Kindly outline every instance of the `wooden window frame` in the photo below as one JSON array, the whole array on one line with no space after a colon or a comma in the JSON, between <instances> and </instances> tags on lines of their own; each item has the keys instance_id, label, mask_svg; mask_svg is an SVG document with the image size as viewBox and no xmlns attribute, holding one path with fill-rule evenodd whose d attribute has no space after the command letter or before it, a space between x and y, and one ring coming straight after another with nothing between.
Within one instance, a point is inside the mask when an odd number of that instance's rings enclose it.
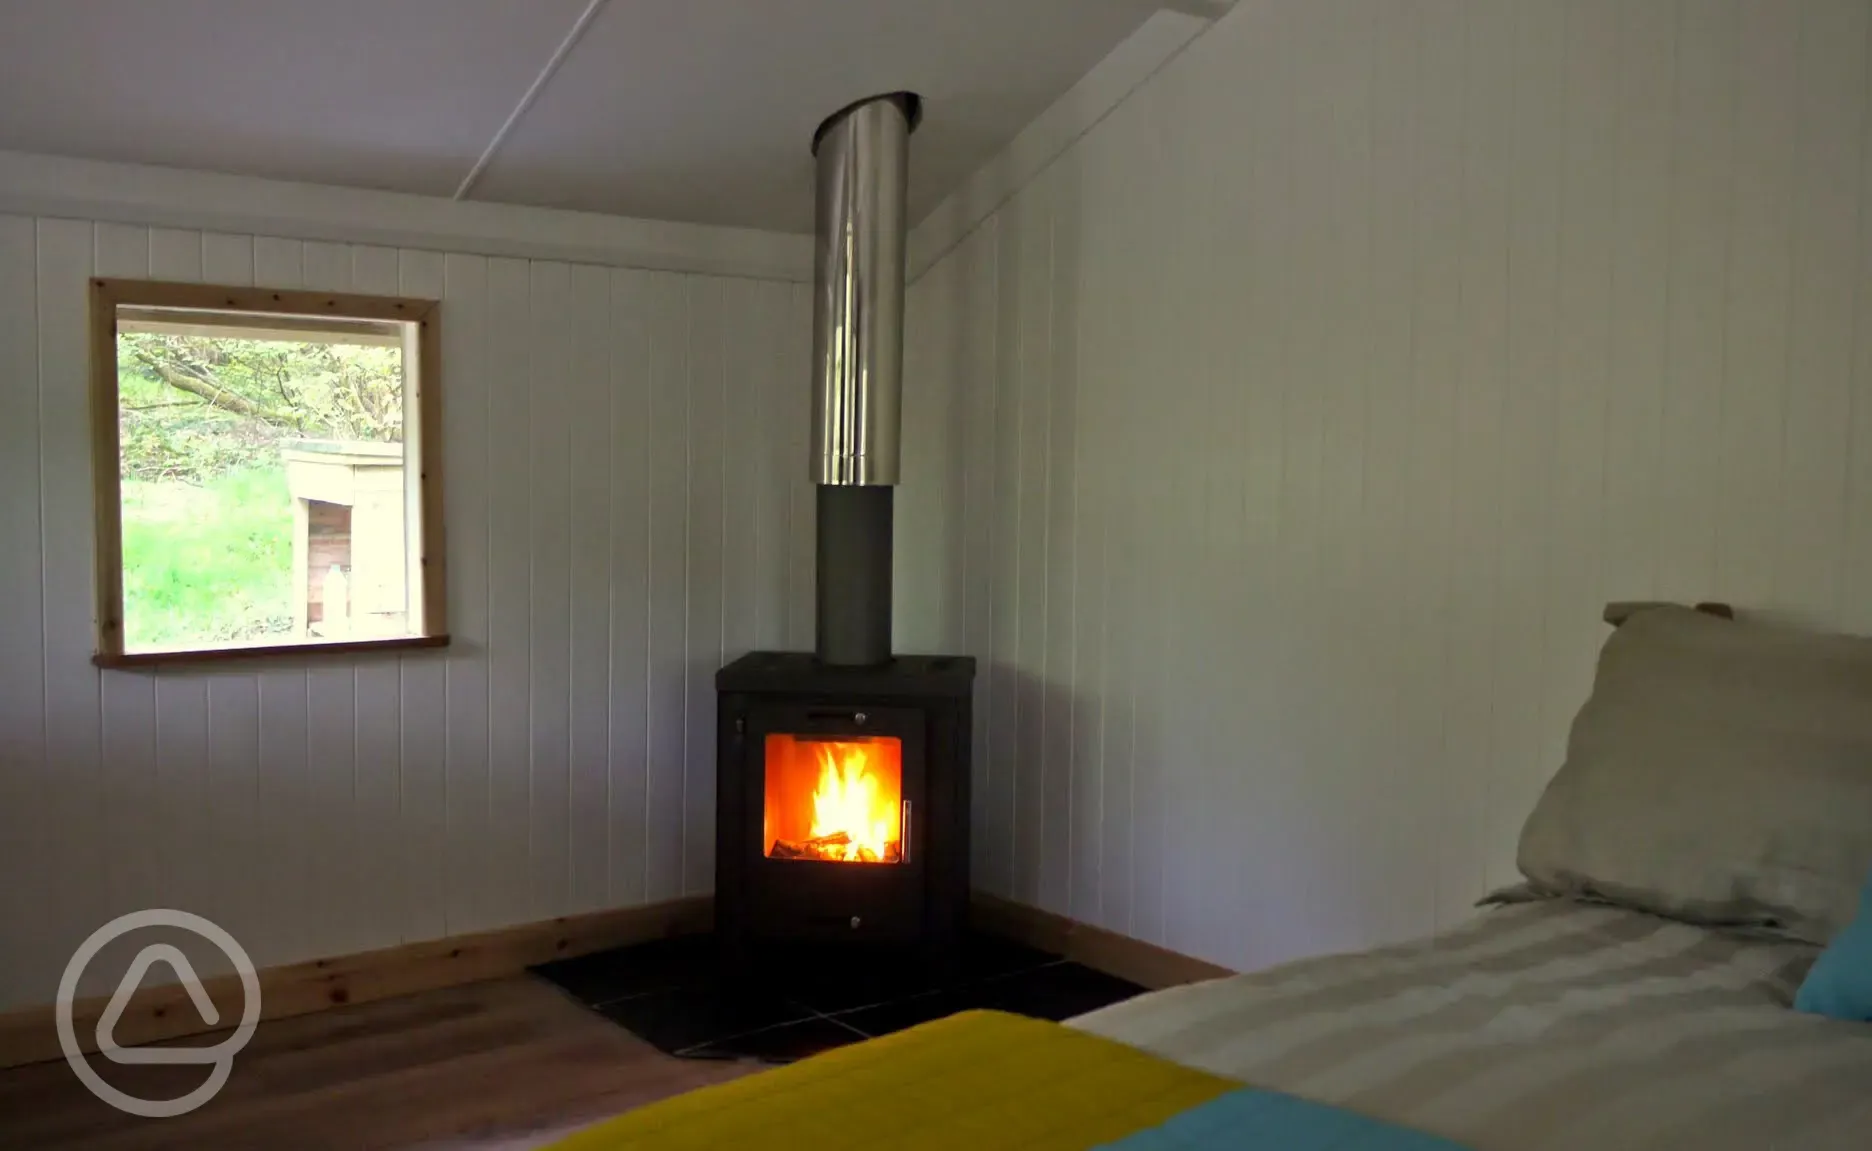
<instances>
[{"instance_id":1,"label":"wooden window frame","mask_svg":"<svg viewBox=\"0 0 1872 1151\"><path fill-rule=\"evenodd\" d=\"M151 281L93 278L89 321L96 578L96 666L116 668L265 657L316 656L442 647L448 644L442 477L440 303L427 299ZM329 332L353 321L360 333L402 332L406 405L414 405L414 420L405 425L405 453L415 453L421 525L415 562L420 565L421 623L413 635L153 652L124 651L121 470L117 344L119 308L203 313L203 324L217 329L253 328L277 339L298 332Z\"/></svg>"}]
</instances>

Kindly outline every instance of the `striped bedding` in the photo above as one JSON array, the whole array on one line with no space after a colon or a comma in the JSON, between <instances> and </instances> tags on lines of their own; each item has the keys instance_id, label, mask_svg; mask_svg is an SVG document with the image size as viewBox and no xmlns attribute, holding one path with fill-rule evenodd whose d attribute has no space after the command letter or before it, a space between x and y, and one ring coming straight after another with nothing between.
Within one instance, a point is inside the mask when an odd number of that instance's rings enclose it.
<instances>
[{"instance_id":1,"label":"striped bedding","mask_svg":"<svg viewBox=\"0 0 1872 1151\"><path fill-rule=\"evenodd\" d=\"M1833 1022L1792 1011L1791 996L1818 949L1721 933L1621 909L1552 901L1497 908L1448 933L1415 944L1295 963L1267 971L1157 992L1081 1017L1071 1024L1189 1066L1445 1137L1474 1151L1619 1151L1666 1148L1705 1151L1861 1151L1872 1144L1872 1025Z\"/></svg>"}]
</instances>

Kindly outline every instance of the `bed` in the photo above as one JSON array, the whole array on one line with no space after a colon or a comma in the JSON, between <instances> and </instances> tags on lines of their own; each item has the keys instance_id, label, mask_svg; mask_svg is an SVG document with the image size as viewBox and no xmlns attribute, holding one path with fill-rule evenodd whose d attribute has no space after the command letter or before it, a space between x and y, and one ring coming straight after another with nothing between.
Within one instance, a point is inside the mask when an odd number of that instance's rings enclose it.
<instances>
[{"instance_id":1,"label":"bed","mask_svg":"<svg viewBox=\"0 0 1872 1151\"><path fill-rule=\"evenodd\" d=\"M1262 972L1152 993L1076 1019L1070 1027L1117 1040L1182 1065L1387 1120L1480 1151L1626 1151L1630 1149L1861 1151L1872 1144L1872 1027L1792 1012L1790 1000L1819 948L1700 927L1637 911L1548 899L1488 910L1466 925L1426 942L1351 955L1310 960Z\"/></svg>"},{"instance_id":2,"label":"bed","mask_svg":"<svg viewBox=\"0 0 1872 1151\"><path fill-rule=\"evenodd\" d=\"M1426 940L1151 993L1056 1026L976 1011L638 1111L569 1140L564 1151L864 1145L980 1151L1574 1151L1853 1151L1872 1146L1872 719L1872 641L1727 622L1726 610L1614 604L1591 695L1574 720L1565 760L1523 826L1518 861L1526 883L1492 895L1472 921ZM1856 972L1863 1008L1831 1018L1794 1008L1795 996L1829 942L1864 939L1864 952L1832 948L1820 969Z\"/></svg>"}]
</instances>

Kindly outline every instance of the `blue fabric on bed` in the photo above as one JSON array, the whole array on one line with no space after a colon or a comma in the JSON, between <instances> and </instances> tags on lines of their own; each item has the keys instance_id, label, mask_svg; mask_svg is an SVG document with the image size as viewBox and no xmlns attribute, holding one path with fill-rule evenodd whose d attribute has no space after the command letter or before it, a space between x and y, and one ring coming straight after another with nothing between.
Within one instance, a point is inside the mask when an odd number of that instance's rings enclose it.
<instances>
[{"instance_id":1,"label":"blue fabric on bed","mask_svg":"<svg viewBox=\"0 0 1872 1151\"><path fill-rule=\"evenodd\" d=\"M1872 876L1868 876L1854 920L1835 936L1809 972L1796 995L1795 1009L1847 1021L1872 1022Z\"/></svg>"},{"instance_id":2,"label":"blue fabric on bed","mask_svg":"<svg viewBox=\"0 0 1872 1151\"><path fill-rule=\"evenodd\" d=\"M1182 1113L1166 1122L1106 1145L1101 1151L1364 1151L1464 1151L1452 1142L1340 1109L1276 1092L1242 1088Z\"/></svg>"}]
</instances>

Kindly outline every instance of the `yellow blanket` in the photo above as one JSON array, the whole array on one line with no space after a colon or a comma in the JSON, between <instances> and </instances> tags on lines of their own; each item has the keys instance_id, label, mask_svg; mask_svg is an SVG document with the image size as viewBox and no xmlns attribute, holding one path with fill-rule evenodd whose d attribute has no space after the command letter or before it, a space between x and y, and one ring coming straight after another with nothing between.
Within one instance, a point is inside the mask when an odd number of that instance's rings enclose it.
<instances>
[{"instance_id":1,"label":"yellow blanket","mask_svg":"<svg viewBox=\"0 0 1872 1151\"><path fill-rule=\"evenodd\" d=\"M906 1151L1083 1151L1157 1124L1240 1085L1186 1068L1117 1043L1053 1024L998 1012L972 1011L817 1056L786 1067L687 1094L630 1112L553 1144L551 1151L684 1151L692 1148L782 1151L877 1147Z\"/></svg>"}]
</instances>

